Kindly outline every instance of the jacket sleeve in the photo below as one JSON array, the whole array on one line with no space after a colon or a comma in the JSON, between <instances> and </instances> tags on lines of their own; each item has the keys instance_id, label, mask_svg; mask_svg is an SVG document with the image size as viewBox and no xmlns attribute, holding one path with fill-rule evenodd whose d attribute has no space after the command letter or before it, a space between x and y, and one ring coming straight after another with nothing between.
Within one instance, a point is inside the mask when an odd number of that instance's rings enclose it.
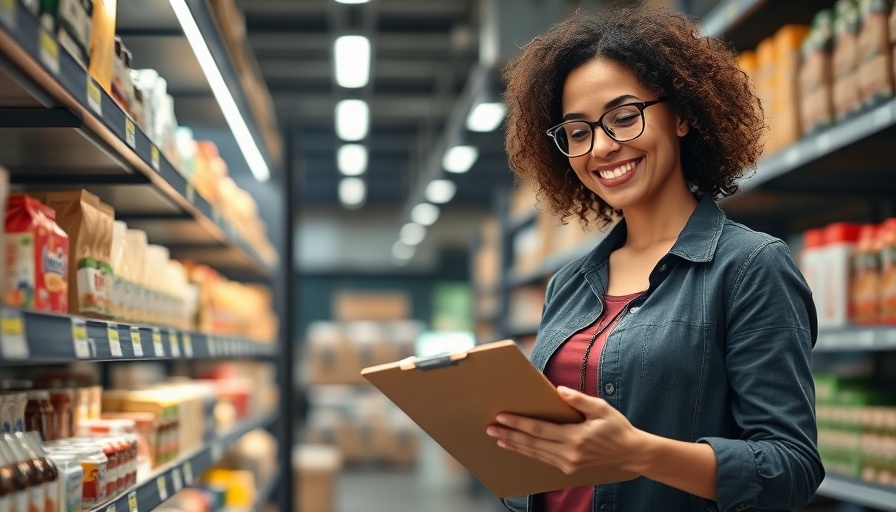
<instances>
[{"instance_id":1,"label":"jacket sleeve","mask_svg":"<svg viewBox=\"0 0 896 512\"><path fill-rule=\"evenodd\" d=\"M727 301L726 367L731 395L731 412L742 433L740 439L706 438L699 440L713 446L718 462L716 504L722 512L736 512L755 509L797 509L810 501L825 475L817 449L817 427L815 417L815 391L811 365L812 351L817 335L816 311L807 285L793 261L786 245L779 240L770 240L761 245L750 254L737 273Z\"/></svg>"}]
</instances>

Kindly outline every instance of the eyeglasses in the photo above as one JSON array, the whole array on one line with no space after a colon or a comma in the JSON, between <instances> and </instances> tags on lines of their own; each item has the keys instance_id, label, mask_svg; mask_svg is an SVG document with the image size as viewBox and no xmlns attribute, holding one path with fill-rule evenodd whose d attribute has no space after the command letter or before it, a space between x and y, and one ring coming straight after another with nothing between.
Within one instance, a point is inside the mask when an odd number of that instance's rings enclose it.
<instances>
[{"instance_id":1,"label":"eyeglasses","mask_svg":"<svg viewBox=\"0 0 896 512\"><path fill-rule=\"evenodd\" d=\"M552 138L560 151L566 156L572 158L582 156L592 151L594 140L594 131L599 125L612 140L620 143L630 141L638 137L643 133L645 124L643 111L649 106L666 101L670 97L662 97L656 100L630 103L618 106L606 112L595 122L580 120L570 120L559 124L547 130L547 135Z\"/></svg>"}]
</instances>

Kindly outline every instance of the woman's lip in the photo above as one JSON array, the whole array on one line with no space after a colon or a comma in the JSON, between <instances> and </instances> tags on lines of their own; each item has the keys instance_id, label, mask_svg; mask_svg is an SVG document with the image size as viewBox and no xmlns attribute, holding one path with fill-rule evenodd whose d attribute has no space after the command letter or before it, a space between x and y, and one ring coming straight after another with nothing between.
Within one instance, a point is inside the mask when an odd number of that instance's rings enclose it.
<instances>
[{"instance_id":1,"label":"woman's lip","mask_svg":"<svg viewBox=\"0 0 896 512\"><path fill-rule=\"evenodd\" d=\"M614 187L622 185L628 182L638 171L640 167L640 164L643 160L643 156L642 158L634 159L615 163L609 170L615 169L622 165L625 165L631 162L635 162L634 167L629 171L621 176L609 179L601 177L599 172L595 170L593 173L604 186L610 187Z\"/></svg>"},{"instance_id":2,"label":"woman's lip","mask_svg":"<svg viewBox=\"0 0 896 512\"><path fill-rule=\"evenodd\" d=\"M593 172L610 171L618 168L631 162L639 162L643 157L633 158L625 160L618 161L611 164L604 165L599 167L595 168Z\"/></svg>"}]
</instances>

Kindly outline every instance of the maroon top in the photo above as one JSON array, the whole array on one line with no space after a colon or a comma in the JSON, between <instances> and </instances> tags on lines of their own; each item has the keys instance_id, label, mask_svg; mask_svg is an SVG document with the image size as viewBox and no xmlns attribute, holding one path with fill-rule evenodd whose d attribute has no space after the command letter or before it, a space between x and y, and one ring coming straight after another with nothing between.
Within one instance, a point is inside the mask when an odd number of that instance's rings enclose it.
<instances>
[{"instance_id":1,"label":"maroon top","mask_svg":"<svg viewBox=\"0 0 896 512\"><path fill-rule=\"evenodd\" d=\"M617 316L627 304L639 296L644 292L620 296L605 295L605 305L601 316L592 324L575 334L560 346L548 361L544 373L555 386L563 386L582 391L591 396L599 397L598 378L600 355L607 338L619 320ZM581 486L544 493L540 497L543 501L543 506L536 508L547 512L591 512L593 497L593 486ZM596 332L601 329L605 329L595 338L587 359L584 391L581 387L581 375L582 361L588 346ZM605 328L607 322L613 323Z\"/></svg>"}]
</instances>

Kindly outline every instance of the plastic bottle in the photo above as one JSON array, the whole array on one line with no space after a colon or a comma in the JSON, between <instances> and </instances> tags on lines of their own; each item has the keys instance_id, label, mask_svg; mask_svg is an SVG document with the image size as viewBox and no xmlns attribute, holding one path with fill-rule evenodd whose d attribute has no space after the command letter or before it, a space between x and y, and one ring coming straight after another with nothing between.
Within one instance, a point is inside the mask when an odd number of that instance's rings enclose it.
<instances>
[{"instance_id":1,"label":"plastic bottle","mask_svg":"<svg viewBox=\"0 0 896 512\"><path fill-rule=\"evenodd\" d=\"M882 223L879 233L881 274L880 283L880 322L890 324L896 324L896 218L891 218Z\"/></svg>"},{"instance_id":2,"label":"plastic bottle","mask_svg":"<svg viewBox=\"0 0 896 512\"><path fill-rule=\"evenodd\" d=\"M817 311L821 311L824 307L822 301L826 295L823 289L826 282L824 278L824 230L820 228L806 230L803 235L803 247L800 255L799 266L813 295Z\"/></svg>"},{"instance_id":3,"label":"plastic bottle","mask_svg":"<svg viewBox=\"0 0 896 512\"><path fill-rule=\"evenodd\" d=\"M852 320L855 324L864 325L876 323L878 318L879 283L880 279L879 252L877 245L878 229L875 225L867 224L860 227L858 240L853 257L853 273L851 281L851 302Z\"/></svg>"},{"instance_id":4,"label":"plastic bottle","mask_svg":"<svg viewBox=\"0 0 896 512\"><path fill-rule=\"evenodd\" d=\"M54 415L55 411L50 400L48 391L44 390L31 390L26 393L28 399L25 411L25 431L38 431L44 441L49 441L53 440L57 437L54 430Z\"/></svg>"},{"instance_id":5,"label":"plastic bottle","mask_svg":"<svg viewBox=\"0 0 896 512\"><path fill-rule=\"evenodd\" d=\"M18 462L8 445L5 437L0 437L0 485L4 490L0 492L0 501L4 503L0 507L11 512L28 512L28 506L30 501L28 476Z\"/></svg>"},{"instance_id":6,"label":"plastic bottle","mask_svg":"<svg viewBox=\"0 0 896 512\"><path fill-rule=\"evenodd\" d=\"M28 502L26 510L30 512L46 512L47 490L45 484L46 476L39 471L35 466L33 461L26 455L18 439L15 438L13 434L3 434L4 441L9 450L20 469L26 476L28 491Z\"/></svg>"},{"instance_id":7,"label":"plastic bottle","mask_svg":"<svg viewBox=\"0 0 896 512\"><path fill-rule=\"evenodd\" d=\"M41 476L45 493L45 506L43 510L46 512L57 512L60 503L59 488L59 475L56 467L46 456L37 433L33 432L23 433L19 432L14 435L21 445L26 457L30 458L35 468Z\"/></svg>"},{"instance_id":8,"label":"plastic bottle","mask_svg":"<svg viewBox=\"0 0 896 512\"><path fill-rule=\"evenodd\" d=\"M851 316L849 294L851 288L850 281L851 260L859 235L859 226L851 223L841 222L825 226L825 244L822 252L824 261L823 267L825 271L821 274L827 281L824 286L825 295L822 301L824 307L819 309L819 327L841 327L847 325Z\"/></svg>"}]
</instances>

